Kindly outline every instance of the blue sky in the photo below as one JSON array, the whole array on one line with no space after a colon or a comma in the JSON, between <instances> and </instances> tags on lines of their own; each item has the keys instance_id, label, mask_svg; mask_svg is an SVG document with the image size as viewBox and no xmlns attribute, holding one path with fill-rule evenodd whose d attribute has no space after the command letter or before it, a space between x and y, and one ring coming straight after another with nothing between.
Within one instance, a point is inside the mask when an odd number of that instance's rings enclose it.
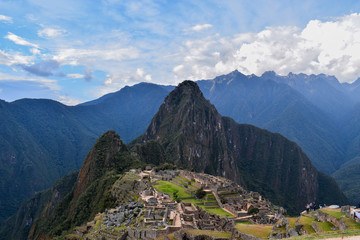
<instances>
[{"instance_id":1,"label":"blue sky","mask_svg":"<svg viewBox=\"0 0 360 240\"><path fill-rule=\"evenodd\" d=\"M107 93L116 91L126 85L132 85L142 81L164 84L176 84L186 79L208 79L237 69L245 74L261 75L264 71L273 70L282 75L286 75L290 72L298 73L335 75L341 82L351 82L360 77L360 1L303 0L299 1L291 0L276 1L260 0L187 1L143 0L134 1L106 0L101 1L85 0L69 1L28 0L8 1L0 0L0 99L11 101L21 98L48 98L72 105L99 97Z\"/></svg>"}]
</instances>

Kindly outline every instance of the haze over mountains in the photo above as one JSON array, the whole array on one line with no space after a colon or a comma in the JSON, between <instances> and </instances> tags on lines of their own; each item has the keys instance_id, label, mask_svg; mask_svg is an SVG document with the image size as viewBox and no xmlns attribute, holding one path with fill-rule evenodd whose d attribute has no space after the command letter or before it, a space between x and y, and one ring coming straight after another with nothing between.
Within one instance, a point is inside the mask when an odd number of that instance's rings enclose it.
<instances>
[{"instance_id":1,"label":"haze over mountains","mask_svg":"<svg viewBox=\"0 0 360 240\"><path fill-rule=\"evenodd\" d=\"M129 142L144 132L163 100L174 87L144 83L130 87L126 87L115 93L109 94L96 100L73 107L66 106L51 100L40 100L24 99L9 103L0 101L1 134L0 147L1 151L0 160L0 194L1 198L0 221L14 213L22 200L30 196L35 192L50 186L54 181L72 170L79 169L83 160L98 136L110 129L116 130L125 142ZM289 74L288 76L279 76L272 72L268 72L259 77L253 75L247 76L235 71L227 75L220 76L212 80L197 81L199 86L204 95L218 110L221 115L232 117L237 123L248 123L274 132L278 132L299 145L318 169L335 177L348 195L351 201L360 196L360 192L354 185L346 186L358 175L353 171L360 167L360 124L358 120L360 116L360 80L350 84L341 84L333 77L322 75Z\"/></svg>"}]
</instances>

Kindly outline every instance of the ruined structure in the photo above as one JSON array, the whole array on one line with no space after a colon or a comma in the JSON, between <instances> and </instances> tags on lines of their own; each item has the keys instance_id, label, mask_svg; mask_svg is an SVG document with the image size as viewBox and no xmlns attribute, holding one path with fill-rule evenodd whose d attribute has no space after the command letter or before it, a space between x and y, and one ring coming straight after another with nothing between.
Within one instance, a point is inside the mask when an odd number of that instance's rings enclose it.
<instances>
[{"instance_id":1,"label":"ruined structure","mask_svg":"<svg viewBox=\"0 0 360 240\"><path fill-rule=\"evenodd\" d=\"M254 223L272 224L278 220L283 210L276 212L272 211L273 205L256 192L248 192L237 184L227 179L202 173L197 173L180 170L165 170L157 172L151 169L141 171L133 169L116 182L113 188L113 195L118 199L119 207L108 210L104 213L100 213L97 218L100 223L93 221L90 226L76 232L86 238L90 236L104 236L108 239L153 239L173 233L182 229L193 229L209 231L225 232L232 233L236 221L247 221ZM202 189L206 194L203 200L197 199L198 203L187 202L188 198L180 198L177 203L169 194L158 191L153 185L159 180L171 182L185 189L194 200L196 191ZM228 217L209 213L213 209L221 209L228 213ZM96 224L101 227L95 229Z\"/></svg>"}]
</instances>

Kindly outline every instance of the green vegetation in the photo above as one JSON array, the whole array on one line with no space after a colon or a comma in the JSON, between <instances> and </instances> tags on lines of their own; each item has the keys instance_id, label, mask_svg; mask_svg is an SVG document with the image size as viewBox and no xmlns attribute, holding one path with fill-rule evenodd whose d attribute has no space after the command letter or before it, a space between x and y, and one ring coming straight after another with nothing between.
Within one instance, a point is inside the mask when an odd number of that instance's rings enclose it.
<instances>
[{"instance_id":1,"label":"green vegetation","mask_svg":"<svg viewBox=\"0 0 360 240\"><path fill-rule=\"evenodd\" d=\"M303 225L303 229L309 234L315 233L315 231L312 226L313 218L312 218L308 216L300 216L299 221L298 219L299 224Z\"/></svg>"},{"instance_id":2,"label":"green vegetation","mask_svg":"<svg viewBox=\"0 0 360 240\"><path fill-rule=\"evenodd\" d=\"M335 227L334 226L332 223L328 222L314 222L316 225L321 231L322 232L326 232L333 231L331 230Z\"/></svg>"},{"instance_id":3,"label":"green vegetation","mask_svg":"<svg viewBox=\"0 0 360 240\"><path fill-rule=\"evenodd\" d=\"M183 199L182 202L192 203L196 206L200 204L201 204L203 203L195 198L191 198L189 199Z\"/></svg>"},{"instance_id":4,"label":"green vegetation","mask_svg":"<svg viewBox=\"0 0 360 240\"><path fill-rule=\"evenodd\" d=\"M156 189L161 192L169 194L173 199L174 197L174 192L177 191L177 195L179 198L183 198L192 197L192 196L190 193L186 192L186 189L175 184L171 182L165 181L158 181L152 186Z\"/></svg>"},{"instance_id":5,"label":"green vegetation","mask_svg":"<svg viewBox=\"0 0 360 240\"><path fill-rule=\"evenodd\" d=\"M195 196L199 199L201 199L205 197L206 196L206 192L203 191L203 188L201 188L196 191Z\"/></svg>"},{"instance_id":6,"label":"green vegetation","mask_svg":"<svg viewBox=\"0 0 360 240\"><path fill-rule=\"evenodd\" d=\"M138 168L144 165L133 157L121 140L119 136L113 131L109 131L100 138L98 140L85 161L79 175L75 185L71 192L48 214L37 219L34 223L34 230L30 238L36 238L43 234L47 234L50 236L62 236L71 232L73 227L81 225L93 219L98 212L102 212L107 208L113 208L116 204L116 198L111 194L112 186L116 181L119 174L132 168ZM132 184L134 176L129 175L128 178ZM119 151L114 152L115 148Z\"/></svg>"},{"instance_id":7,"label":"green vegetation","mask_svg":"<svg viewBox=\"0 0 360 240\"><path fill-rule=\"evenodd\" d=\"M252 208L250 209L249 209L247 213L250 215L253 215L258 213L259 211L259 209L257 208Z\"/></svg>"},{"instance_id":8,"label":"green vegetation","mask_svg":"<svg viewBox=\"0 0 360 240\"><path fill-rule=\"evenodd\" d=\"M343 216L345 216L345 213L339 211L335 211L329 210L320 209L319 211L321 211L337 219L339 219Z\"/></svg>"},{"instance_id":9,"label":"green vegetation","mask_svg":"<svg viewBox=\"0 0 360 240\"><path fill-rule=\"evenodd\" d=\"M200 191L204 193L204 197L205 195L209 197L209 200L198 200L194 198L191 197L193 197L190 193L186 192L186 188L180 186L171 182L165 181L156 181L153 185L153 187L157 189L157 190L168 194L175 200L180 200L184 202L190 202L194 204L195 206L199 206L200 207L211 214L216 214L220 216L232 217L234 216L225 211L218 206L218 204L207 206L203 205L203 201L210 202L217 202L212 194L207 194L202 190Z\"/></svg>"},{"instance_id":10,"label":"green vegetation","mask_svg":"<svg viewBox=\"0 0 360 240\"><path fill-rule=\"evenodd\" d=\"M343 221L350 231L351 230L355 230L359 231L360 229L360 224L356 222L352 219L348 218L342 218Z\"/></svg>"},{"instance_id":11,"label":"green vegetation","mask_svg":"<svg viewBox=\"0 0 360 240\"><path fill-rule=\"evenodd\" d=\"M272 226L270 225L266 225L250 224L236 224L235 228L239 231L242 232L246 234L252 235L261 239L267 239L269 236L272 230Z\"/></svg>"},{"instance_id":12,"label":"green vegetation","mask_svg":"<svg viewBox=\"0 0 360 240\"><path fill-rule=\"evenodd\" d=\"M289 227L291 228L295 228L295 225L298 219L297 217L288 217L285 219L287 219L289 223Z\"/></svg>"},{"instance_id":13,"label":"green vegetation","mask_svg":"<svg viewBox=\"0 0 360 240\"><path fill-rule=\"evenodd\" d=\"M214 207L209 208L211 207L206 207L202 205L197 205L200 207L205 210L211 214L216 214L223 217L234 217L233 215L227 212L222 209L217 205L217 207L213 208Z\"/></svg>"},{"instance_id":14,"label":"green vegetation","mask_svg":"<svg viewBox=\"0 0 360 240\"><path fill-rule=\"evenodd\" d=\"M230 240L231 234L231 233L224 232L212 231L205 230L191 229L184 229L184 232L186 232L192 235L198 236L201 235L211 236L215 238L229 238Z\"/></svg>"}]
</instances>

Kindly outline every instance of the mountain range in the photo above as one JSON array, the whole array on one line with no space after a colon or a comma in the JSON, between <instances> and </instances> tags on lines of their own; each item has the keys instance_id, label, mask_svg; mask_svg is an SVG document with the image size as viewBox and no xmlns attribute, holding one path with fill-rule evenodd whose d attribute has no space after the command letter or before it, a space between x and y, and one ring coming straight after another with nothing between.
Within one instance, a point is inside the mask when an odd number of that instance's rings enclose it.
<instances>
[{"instance_id":1,"label":"mountain range","mask_svg":"<svg viewBox=\"0 0 360 240\"><path fill-rule=\"evenodd\" d=\"M94 218L95 214L108 208L115 207L116 201L111 191L113 185L123 172L131 168L139 168L150 164L155 166L170 164L187 169L221 176L231 179L250 190L258 192L276 204L284 206L293 215L302 210L305 204L311 201L347 204L348 201L332 178L317 171L309 159L297 144L288 140L281 135L247 124L238 124L231 118L221 116L216 109L203 95L196 83L189 81L184 81L167 96L149 124L145 133L126 145L114 131L108 131L99 138L88 154L75 180L76 173L68 175L59 181L50 189L35 196L23 204L18 213L6 221L0 230L0 234L4 239L9 238L49 239L71 233L73 228L84 224ZM135 180L133 188L137 188Z\"/></svg>"},{"instance_id":2,"label":"mountain range","mask_svg":"<svg viewBox=\"0 0 360 240\"><path fill-rule=\"evenodd\" d=\"M99 136L105 131L112 129L119 133L124 142L129 142L144 132L164 99L174 87L144 83L130 87L126 87L117 92L106 95L96 100L71 107L51 100L35 99L24 99L12 102L0 101L0 203L0 222L14 213L22 201L36 192L49 187L57 179L69 172L79 169L86 154ZM353 203L360 197L360 192L354 183L357 178L356 170L360 167L359 149L360 139L360 125L358 120L360 116L360 79L351 84L337 82L336 78L324 75L289 74L288 76L280 76L268 71L261 76L250 75L246 76L235 70L234 72L208 80L196 81L205 98L209 100L223 116L229 116L239 123L247 123L279 133L298 144L318 169L328 174L332 174Z\"/></svg>"}]
</instances>

